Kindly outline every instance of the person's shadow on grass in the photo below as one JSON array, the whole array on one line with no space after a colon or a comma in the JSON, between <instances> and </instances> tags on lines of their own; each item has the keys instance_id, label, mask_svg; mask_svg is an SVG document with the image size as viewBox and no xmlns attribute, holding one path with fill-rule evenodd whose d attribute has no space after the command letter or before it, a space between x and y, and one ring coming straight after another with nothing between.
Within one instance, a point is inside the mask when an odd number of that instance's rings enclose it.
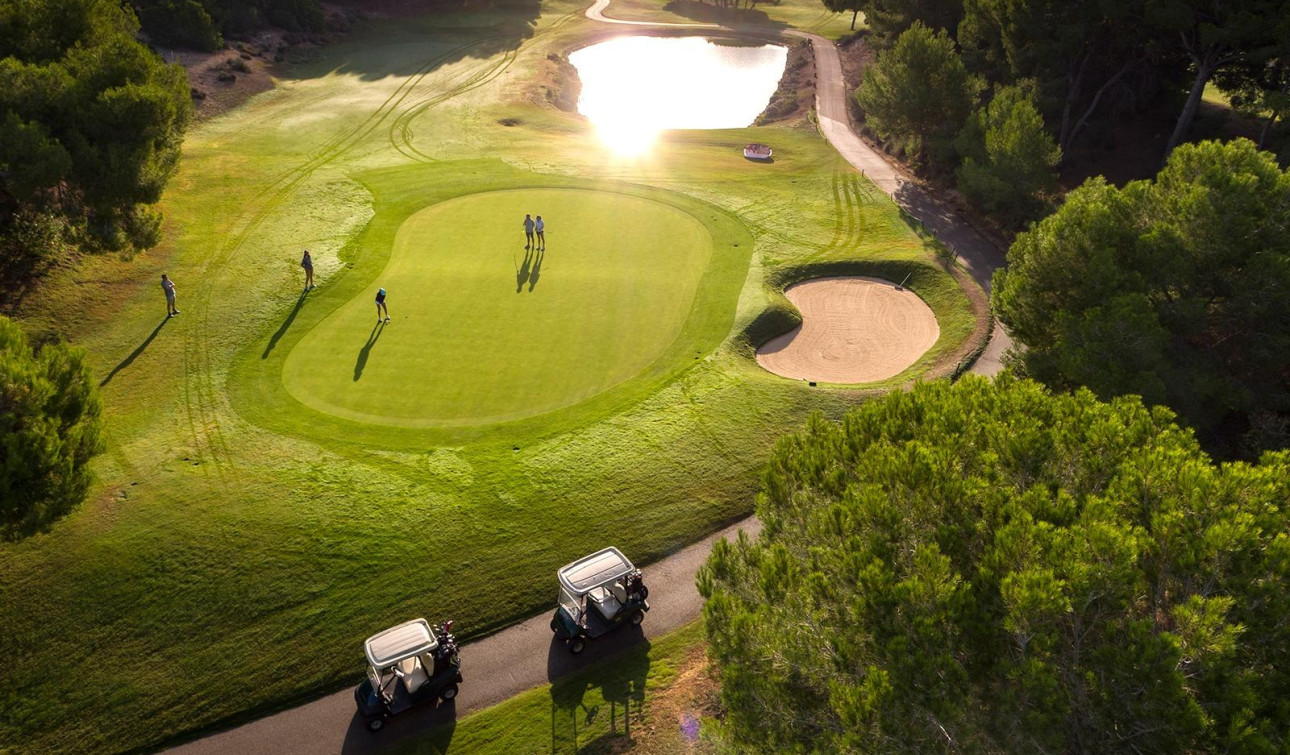
<instances>
[{"instance_id":1,"label":"person's shadow on grass","mask_svg":"<svg viewBox=\"0 0 1290 755\"><path fill-rule=\"evenodd\" d=\"M541 250L534 256L532 268L528 276L529 284L529 291L532 292L536 286L540 276L541 268L545 255L545 251Z\"/></svg>"},{"instance_id":2,"label":"person's shadow on grass","mask_svg":"<svg viewBox=\"0 0 1290 755\"><path fill-rule=\"evenodd\" d=\"M266 359L289 328L304 304L307 296L307 291L303 291L300 295L292 310L279 328L270 339L263 353L261 358Z\"/></svg>"},{"instance_id":3,"label":"person's shadow on grass","mask_svg":"<svg viewBox=\"0 0 1290 755\"><path fill-rule=\"evenodd\" d=\"M367 342L360 351L354 368L353 381L358 381L361 377L363 371L367 363L372 350L383 331L384 326L384 322L380 321L373 329L369 336Z\"/></svg>"},{"instance_id":4,"label":"person's shadow on grass","mask_svg":"<svg viewBox=\"0 0 1290 755\"><path fill-rule=\"evenodd\" d=\"M533 252L526 247L526 252L521 266L518 267L516 275L517 285L516 294L522 293L524 283L529 279L530 271L530 265L533 260Z\"/></svg>"},{"instance_id":5,"label":"person's shadow on grass","mask_svg":"<svg viewBox=\"0 0 1290 755\"><path fill-rule=\"evenodd\" d=\"M128 367L140 356L157 336L170 318L166 317L155 328L135 350L126 357L100 382L99 387L105 387L119 372Z\"/></svg>"}]
</instances>

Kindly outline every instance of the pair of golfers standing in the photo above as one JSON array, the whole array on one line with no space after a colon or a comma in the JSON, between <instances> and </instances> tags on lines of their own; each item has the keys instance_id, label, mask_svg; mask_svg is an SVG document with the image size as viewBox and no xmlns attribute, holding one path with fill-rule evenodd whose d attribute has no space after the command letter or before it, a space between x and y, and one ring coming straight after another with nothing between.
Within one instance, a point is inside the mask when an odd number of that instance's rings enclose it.
<instances>
[{"instance_id":1,"label":"pair of golfers standing","mask_svg":"<svg viewBox=\"0 0 1290 755\"><path fill-rule=\"evenodd\" d=\"M525 249L531 248L545 250L545 223L539 214L535 221L530 214L526 214L524 222L524 227L526 238L526 244Z\"/></svg>"}]
</instances>

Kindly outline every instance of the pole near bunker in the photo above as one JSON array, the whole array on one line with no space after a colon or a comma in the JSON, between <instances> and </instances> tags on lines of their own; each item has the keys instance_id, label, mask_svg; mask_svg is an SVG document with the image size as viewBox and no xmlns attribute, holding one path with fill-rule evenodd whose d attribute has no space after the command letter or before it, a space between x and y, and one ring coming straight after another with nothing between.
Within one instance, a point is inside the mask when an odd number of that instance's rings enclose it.
<instances>
[{"instance_id":1,"label":"pole near bunker","mask_svg":"<svg viewBox=\"0 0 1290 755\"><path fill-rule=\"evenodd\" d=\"M905 276L905 277L899 285L897 283L896 290L900 291L904 290L905 284L909 279L912 275L912 271Z\"/></svg>"}]
</instances>

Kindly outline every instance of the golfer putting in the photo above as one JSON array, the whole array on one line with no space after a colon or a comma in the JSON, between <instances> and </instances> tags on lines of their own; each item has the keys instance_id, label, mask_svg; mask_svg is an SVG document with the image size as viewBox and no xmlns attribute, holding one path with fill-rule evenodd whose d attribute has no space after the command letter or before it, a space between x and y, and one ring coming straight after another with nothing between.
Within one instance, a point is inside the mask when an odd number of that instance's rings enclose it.
<instances>
[{"instance_id":1,"label":"golfer putting","mask_svg":"<svg viewBox=\"0 0 1290 755\"><path fill-rule=\"evenodd\" d=\"M385 288L380 288L377 293L375 299L378 317L378 323L390 321L388 310L386 303L386 298L387 294ZM384 319L381 318L384 314Z\"/></svg>"}]
</instances>

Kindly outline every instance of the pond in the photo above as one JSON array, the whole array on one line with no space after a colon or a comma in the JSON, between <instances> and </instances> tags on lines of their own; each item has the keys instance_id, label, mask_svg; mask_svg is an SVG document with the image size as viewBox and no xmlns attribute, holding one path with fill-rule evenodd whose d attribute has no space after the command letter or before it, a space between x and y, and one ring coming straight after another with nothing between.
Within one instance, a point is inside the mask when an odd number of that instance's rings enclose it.
<instances>
[{"instance_id":1,"label":"pond","mask_svg":"<svg viewBox=\"0 0 1290 755\"><path fill-rule=\"evenodd\" d=\"M583 83L577 109L595 125L603 141L619 154L639 154L648 150L660 131L671 129L709 129L748 127L766 107L786 66L787 48L776 45L721 45L701 37L668 38L637 36L620 38L579 49L568 56Z\"/></svg>"}]
</instances>

